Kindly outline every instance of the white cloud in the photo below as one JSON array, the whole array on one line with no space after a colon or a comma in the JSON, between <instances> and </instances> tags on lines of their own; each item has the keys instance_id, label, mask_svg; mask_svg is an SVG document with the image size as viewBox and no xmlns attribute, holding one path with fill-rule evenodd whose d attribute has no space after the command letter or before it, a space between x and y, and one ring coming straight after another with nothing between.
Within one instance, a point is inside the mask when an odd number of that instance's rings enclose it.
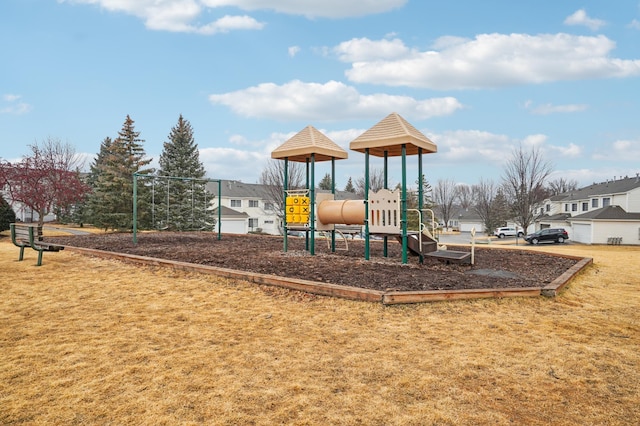
<instances>
[{"instance_id":1,"label":"white cloud","mask_svg":"<svg viewBox=\"0 0 640 426\"><path fill-rule=\"evenodd\" d=\"M633 19L629 25L627 26L630 28L640 30L640 21L636 20L638 19Z\"/></svg>"},{"instance_id":2,"label":"white cloud","mask_svg":"<svg viewBox=\"0 0 640 426\"><path fill-rule=\"evenodd\" d=\"M426 135L438 145L438 162L457 163L487 162L491 164L500 164L504 162L505 152L510 152L513 140L507 136L479 130L457 130L455 131L448 131L441 134L428 134Z\"/></svg>"},{"instance_id":3,"label":"white cloud","mask_svg":"<svg viewBox=\"0 0 640 426\"><path fill-rule=\"evenodd\" d=\"M408 96L382 94L362 95L355 88L336 81L330 81L324 84L303 82L295 80L282 85L271 83L265 83L242 90L221 94L213 94L208 97L212 103L228 106L237 114L248 117L257 117L281 120L334 120L343 119L378 118L394 111L410 119L425 119L430 117L450 115L464 106L455 98L447 97L418 100Z\"/></svg>"},{"instance_id":4,"label":"white cloud","mask_svg":"<svg viewBox=\"0 0 640 426\"><path fill-rule=\"evenodd\" d=\"M221 18L209 24L194 29L195 32L206 35L221 33L226 33L233 30L259 30L263 28L265 24L257 21L253 18L245 15L241 16L234 16L226 15Z\"/></svg>"},{"instance_id":5,"label":"white cloud","mask_svg":"<svg viewBox=\"0 0 640 426\"><path fill-rule=\"evenodd\" d=\"M21 102L22 96L13 94L4 94L2 97L6 104L4 106L0 106L0 114L5 114L18 115L25 114L29 112L33 109L32 105L25 102Z\"/></svg>"},{"instance_id":6,"label":"white cloud","mask_svg":"<svg viewBox=\"0 0 640 426\"><path fill-rule=\"evenodd\" d=\"M623 163L629 162L635 164L635 165L640 164L640 139L636 140L622 139L624 140L619 140L606 144L601 148L596 151L593 155L593 159L601 161L611 161Z\"/></svg>"},{"instance_id":7,"label":"white cloud","mask_svg":"<svg viewBox=\"0 0 640 426\"><path fill-rule=\"evenodd\" d=\"M207 8L201 0L138 0L134 1L122 0L57 0L61 3L65 2L73 4L95 4L108 11L124 13L135 16L143 20L148 29L176 32L197 33L207 35L228 32L232 30L258 30L264 28L264 23L257 22L254 18L245 15L239 16L225 15L214 21L206 24L197 23L198 17L202 15Z\"/></svg>"},{"instance_id":8,"label":"white cloud","mask_svg":"<svg viewBox=\"0 0 640 426\"><path fill-rule=\"evenodd\" d=\"M584 104L575 104L555 105L548 103L533 107L531 102L527 102L526 106L533 114L540 115L548 115L558 113L569 113L580 112L584 111L588 109L588 105Z\"/></svg>"},{"instance_id":9,"label":"white cloud","mask_svg":"<svg viewBox=\"0 0 640 426\"><path fill-rule=\"evenodd\" d=\"M478 130L458 130L435 134L424 133L438 145L437 162L455 163L455 167L464 168L466 164L475 166L480 163L490 164L501 169L515 147L521 145L525 150L534 147L540 149L543 156L553 159L559 156L575 158L582 154L582 147L572 143L567 146L557 146L548 144L548 137L543 134L536 134L528 135L520 139L513 138L503 134L499 134Z\"/></svg>"},{"instance_id":10,"label":"white cloud","mask_svg":"<svg viewBox=\"0 0 640 426\"><path fill-rule=\"evenodd\" d=\"M354 39L339 45L334 49L345 59L357 58L345 73L352 82L428 88L439 90L499 87L560 81L602 78L620 78L640 75L640 60L626 60L609 57L616 44L605 36L576 36L568 34L544 34L540 35L508 34L480 34L472 40L448 37L437 40L435 44L440 50L418 51L406 48L400 41L393 40L393 49L379 49L383 54L376 54L375 46L389 47L390 40L374 41L366 39ZM399 57L389 59L390 52Z\"/></svg>"},{"instance_id":11,"label":"white cloud","mask_svg":"<svg viewBox=\"0 0 640 426\"><path fill-rule=\"evenodd\" d=\"M4 100L8 102L14 102L20 99L22 95L6 94L4 95L3 96L3 100Z\"/></svg>"},{"instance_id":12,"label":"white cloud","mask_svg":"<svg viewBox=\"0 0 640 426\"><path fill-rule=\"evenodd\" d=\"M407 48L402 41L396 38L390 40L386 39L375 41L365 38L360 38L342 42L332 50L338 55L339 59L345 62L351 62L368 61L374 59L383 59L390 60L405 57L410 53L410 49Z\"/></svg>"},{"instance_id":13,"label":"white cloud","mask_svg":"<svg viewBox=\"0 0 640 426\"><path fill-rule=\"evenodd\" d=\"M605 21L598 19L590 18L584 9L579 9L571 15L565 19L564 24L569 25L580 25L585 26L594 31L606 25Z\"/></svg>"},{"instance_id":14,"label":"white cloud","mask_svg":"<svg viewBox=\"0 0 640 426\"><path fill-rule=\"evenodd\" d=\"M340 18L362 16L386 12L393 9L401 7L406 4L407 0L361 0L355 1L333 0L218 0L202 0L202 3L210 7L223 7L234 6L248 11L261 10L273 10L277 12L295 15L302 15L311 18L321 17L328 18Z\"/></svg>"},{"instance_id":15,"label":"white cloud","mask_svg":"<svg viewBox=\"0 0 640 426\"><path fill-rule=\"evenodd\" d=\"M247 15L226 15L212 22L205 24L198 22L198 18L215 9L235 7L246 11L271 10L282 13L305 16L311 18L319 17L334 18L341 18L379 13L403 6L407 0L363 0L350 2L339 0L189 0L57 0L61 3L97 5L107 11L124 13L135 16L144 21L148 29L176 32L197 33L207 35L228 32L234 30L258 30L263 28L264 24Z\"/></svg>"},{"instance_id":16,"label":"white cloud","mask_svg":"<svg viewBox=\"0 0 640 426\"><path fill-rule=\"evenodd\" d=\"M255 151L232 148L225 148L213 147L200 149L199 154L200 159L211 178L220 179L239 180L249 183L257 183L261 170L263 170L271 154L263 150ZM251 164L251 167L238 167L237 164Z\"/></svg>"},{"instance_id":17,"label":"white cloud","mask_svg":"<svg viewBox=\"0 0 640 426\"><path fill-rule=\"evenodd\" d=\"M559 155L565 157L577 158L581 155L583 151L581 147L573 143L570 143L569 146L564 147L562 146L549 146L550 150L557 153Z\"/></svg>"},{"instance_id":18,"label":"white cloud","mask_svg":"<svg viewBox=\"0 0 640 426\"><path fill-rule=\"evenodd\" d=\"M292 46L288 48L288 53L290 57L295 57L300 51L301 50L299 46Z\"/></svg>"}]
</instances>

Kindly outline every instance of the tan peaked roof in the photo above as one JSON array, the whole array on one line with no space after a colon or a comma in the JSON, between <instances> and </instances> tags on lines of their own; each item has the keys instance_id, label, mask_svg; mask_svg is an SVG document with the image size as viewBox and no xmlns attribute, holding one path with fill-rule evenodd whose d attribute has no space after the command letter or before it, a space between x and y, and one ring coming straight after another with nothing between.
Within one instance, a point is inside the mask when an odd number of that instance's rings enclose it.
<instances>
[{"instance_id":1,"label":"tan peaked roof","mask_svg":"<svg viewBox=\"0 0 640 426\"><path fill-rule=\"evenodd\" d=\"M414 155L418 153L418 149L421 148L424 154L437 152L437 145L420 132L397 113L391 113L378 123L350 143L350 149L355 151L364 152L368 148L371 155L383 157L385 152L390 156L400 156L402 152L402 145L406 144L406 155Z\"/></svg>"},{"instance_id":2,"label":"tan peaked roof","mask_svg":"<svg viewBox=\"0 0 640 426\"><path fill-rule=\"evenodd\" d=\"M309 125L273 151L270 156L274 159L283 159L287 158L291 161L304 162L311 158L311 154L315 154L314 161L327 161L333 158L344 159L348 158L348 153L325 135L313 127Z\"/></svg>"}]
</instances>

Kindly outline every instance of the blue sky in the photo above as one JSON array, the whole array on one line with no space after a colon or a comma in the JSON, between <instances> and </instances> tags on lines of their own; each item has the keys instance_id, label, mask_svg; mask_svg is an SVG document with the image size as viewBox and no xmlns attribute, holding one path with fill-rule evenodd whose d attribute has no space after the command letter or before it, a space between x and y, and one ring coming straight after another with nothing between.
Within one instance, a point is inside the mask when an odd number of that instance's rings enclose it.
<instances>
[{"instance_id":1,"label":"blue sky","mask_svg":"<svg viewBox=\"0 0 640 426\"><path fill-rule=\"evenodd\" d=\"M105 136L116 137L128 113L134 121L148 155L156 161L180 113L191 122L208 177L257 182L271 151L309 124L314 126L348 151L348 143L389 114L397 112L438 144L438 153L424 156L424 174L432 184L443 178L474 185L481 178L500 179L504 162L516 145L537 146L554 165L553 178L573 178L583 185L640 172L640 0L520 1L505 0L451 0L447 1L397 0L1 0L0 5L0 158L12 161L29 152L27 145L53 137L69 143L87 158L87 168ZM364 174L364 155L349 151L349 159L335 163L338 187ZM399 181L399 159L390 159L392 181ZM316 169L317 180L330 168L322 162ZM417 175L414 158L409 158L410 180ZM381 167L381 161L372 158L372 167Z\"/></svg>"}]
</instances>

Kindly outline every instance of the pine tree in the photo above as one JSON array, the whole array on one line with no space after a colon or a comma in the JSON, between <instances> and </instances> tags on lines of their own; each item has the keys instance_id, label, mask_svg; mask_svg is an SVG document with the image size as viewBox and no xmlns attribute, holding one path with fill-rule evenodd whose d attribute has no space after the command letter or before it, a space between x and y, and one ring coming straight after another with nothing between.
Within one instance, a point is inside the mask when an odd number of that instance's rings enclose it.
<instances>
[{"instance_id":1,"label":"pine tree","mask_svg":"<svg viewBox=\"0 0 640 426\"><path fill-rule=\"evenodd\" d=\"M319 189L324 190L331 190L332 188L332 181L330 173L326 173L319 183L318 185Z\"/></svg>"},{"instance_id":2,"label":"pine tree","mask_svg":"<svg viewBox=\"0 0 640 426\"><path fill-rule=\"evenodd\" d=\"M407 208L412 210L407 212L407 229L412 230L419 230L420 228L419 220L420 216L414 210L418 209L419 205L419 194L418 189L413 190L409 189L407 191L407 202L406 204ZM421 178L415 181L416 185L422 184L422 209L429 209L433 210L434 206L434 203L432 199L432 188L429 182L426 180L423 174ZM431 224L431 216L423 210L421 213L422 215L422 223L429 225ZM395 189L400 189L401 187L399 183Z\"/></svg>"},{"instance_id":3,"label":"pine tree","mask_svg":"<svg viewBox=\"0 0 640 426\"><path fill-rule=\"evenodd\" d=\"M154 170L147 168L152 159L147 159L143 146L144 140L139 139L140 132L135 132L134 122L128 114L117 138L112 141L108 137L102 143L100 153L92 166L92 173L93 193L90 200L91 220L94 225L106 229L131 229L133 222L133 173L150 174ZM141 228L148 227L151 215L144 213L148 208L149 191L142 185L138 189L139 209L139 223Z\"/></svg>"},{"instance_id":4,"label":"pine tree","mask_svg":"<svg viewBox=\"0 0 640 426\"><path fill-rule=\"evenodd\" d=\"M15 212L0 193L0 232L10 229L9 224L15 222L16 218Z\"/></svg>"},{"instance_id":5,"label":"pine tree","mask_svg":"<svg viewBox=\"0 0 640 426\"><path fill-rule=\"evenodd\" d=\"M350 176L349 178L346 185L344 189L345 192L349 192L354 193L356 192L356 190L353 184L352 179Z\"/></svg>"},{"instance_id":6,"label":"pine tree","mask_svg":"<svg viewBox=\"0 0 640 426\"><path fill-rule=\"evenodd\" d=\"M179 230L212 230L215 222L209 207L213 194L206 192L205 169L199 158L198 146L195 142L191 124L180 115L177 124L172 128L168 137L169 141L164 143L163 150L159 160L160 165L158 183L155 189L158 195L164 195L163 199L158 199L153 209L157 214L157 224L163 228Z\"/></svg>"}]
</instances>

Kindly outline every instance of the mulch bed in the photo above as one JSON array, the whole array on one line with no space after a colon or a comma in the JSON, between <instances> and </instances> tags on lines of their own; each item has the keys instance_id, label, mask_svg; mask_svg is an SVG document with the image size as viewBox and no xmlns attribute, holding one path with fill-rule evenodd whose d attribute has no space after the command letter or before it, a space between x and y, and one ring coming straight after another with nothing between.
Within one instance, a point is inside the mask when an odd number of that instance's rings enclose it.
<instances>
[{"instance_id":1,"label":"mulch bed","mask_svg":"<svg viewBox=\"0 0 640 426\"><path fill-rule=\"evenodd\" d=\"M476 247L474 265L447 264L427 257L421 265L416 256L409 256L409 264L401 264L401 245L389 237L388 257L383 257L383 241L370 241L370 260L364 260L364 242L360 240L348 240L348 249L331 252L325 239L316 239L314 257L305 248L305 238L288 237L288 252L283 252L283 238L263 235L236 235L224 234L219 241L216 233L200 232L191 233L159 232L138 234L138 243L134 246L132 234L98 234L64 237L49 237L45 239L58 244L131 254L271 275L385 291L448 290L544 287L577 263L579 259L569 258L531 251ZM468 246L448 247L453 250L470 251ZM344 241L336 240L336 248L344 249Z\"/></svg>"}]
</instances>

